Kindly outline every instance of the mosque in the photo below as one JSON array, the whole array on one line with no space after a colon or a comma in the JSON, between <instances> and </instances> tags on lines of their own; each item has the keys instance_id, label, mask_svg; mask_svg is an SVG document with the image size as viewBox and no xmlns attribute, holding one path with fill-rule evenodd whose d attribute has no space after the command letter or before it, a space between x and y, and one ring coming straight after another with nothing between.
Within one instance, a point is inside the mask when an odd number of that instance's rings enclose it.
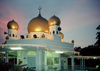
<instances>
[{"instance_id":1,"label":"mosque","mask_svg":"<svg viewBox=\"0 0 100 71\"><path fill-rule=\"evenodd\" d=\"M17 35L19 27L20 27L17 22L13 20L8 22L7 24L8 32L4 34L7 34L6 40L4 44L0 44L1 58L1 60L4 60L6 62L12 61L14 64L18 64L21 61L23 61L23 64L27 64L27 67L36 67L36 71L54 71L55 68L60 71L60 70L65 69L63 70L67 70L69 69L68 64L68 57L72 58L71 59L71 71L74 71L74 56L75 54L79 54L79 52L75 52L74 49L74 43L73 39L72 42L65 42L63 41L64 37L63 33L61 31L61 26L60 28L61 21L57 16L53 16L48 20L42 17L41 12L41 8L39 8L39 15L36 17L30 20L27 27L28 33L26 37L23 35L19 36L22 37L19 39Z\"/></svg>"}]
</instances>

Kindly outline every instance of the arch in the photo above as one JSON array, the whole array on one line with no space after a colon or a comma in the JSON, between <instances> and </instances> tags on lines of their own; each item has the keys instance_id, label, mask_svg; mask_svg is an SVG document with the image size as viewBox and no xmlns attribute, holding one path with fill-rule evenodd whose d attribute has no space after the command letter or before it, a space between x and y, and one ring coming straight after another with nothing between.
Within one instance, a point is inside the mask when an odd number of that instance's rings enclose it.
<instances>
[{"instance_id":1,"label":"arch","mask_svg":"<svg viewBox=\"0 0 100 71\"><path fill-rule=\"evenodd\" d=\"M35 34L32 36L35 38L37 38L37 35Z\"/></svg>"},{"instance_id":2,"label":"arch","mask_svg":"<svg viewBox=\"0 0 100 71\"><path fill-rule=\"evenodd\" d=\"M58 34L58 31L55 32Z\"/></svg>"},{"instance_id":3,"label":"arch","mask_svg":"<svg viewBox=\"0 0 100 71\"><path fill-rule=\"evenodd\" d=\"M55 31L53 31L53 34L55 34Z\"/></svg>"},{"instance_id":4,"label":"arch","mask_svg":"<svg viewBox=\"0 0 100 71\"><path fill-rule=\"evenodd\" d=\"M11 34L8 35L11 37Z\"/></svg>"},{"instance_id":5,"label":"arch","mask_svg":"<svg viewBox=\"0 0 100 71\"><path fill-rule=\"evenodd\" d=\"M33 51L28 51L27 55L35 55L37 54Z\"/></svg>"},{"instance_id":6,"label":"arch","mask_svg":"<svg viewBox=\"0 0 100 71\"><path fill-rule=\"evenodd\" d=\"M13 36L14 38L14 33Z\"/></svg>"},{"instance_id":7,"label":"arch","mask_svg":"<svg viewBox=\"0 0 100 71\"><path fill-rule=\"evenodd\" d=\"M46 35L42 34L42 38L45 38L45 36Z\"/></svg>"}]
</instances>

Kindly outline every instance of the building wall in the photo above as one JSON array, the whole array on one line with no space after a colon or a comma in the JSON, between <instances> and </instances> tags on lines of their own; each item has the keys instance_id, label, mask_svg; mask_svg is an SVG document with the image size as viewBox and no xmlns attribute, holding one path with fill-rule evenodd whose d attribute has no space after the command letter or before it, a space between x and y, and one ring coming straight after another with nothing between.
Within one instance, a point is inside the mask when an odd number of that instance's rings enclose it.
<instances>
[{"instance_id":1,"label":"building wall","mask_svg":"<svg viewBox=\"0 0 100 71\"><path fill-rule=\"evenodd\" d=\"M62 63L63 69L68 69L68 58L66 57L61 57L61 61L63 61L63 65Z\"/></svg>"},{"instance_id":2,"label":"building wall","mask_svg":"<svg viewBox=\"0 0 100 71\"><path fill-rule=\"evenodd\" d=\"M51 40L43 38L40 39L29 39L15 40L7 40L6 44L26 44L39 45L43 45L47 46L51 49L59 50L66 51L74 51L73 45L74 46L72 43L63 42L59 41Z\"/></svg>"},{"instance_id":3,"label":"building wall","mask_svg":"<svg viewBox=\"0 0 100 71\"><path fill-rule=\"evenodd\" d=\"M61 54L52 52L46 51L45 52L45 70L52 69L55 67L57 67L57 70L60 70L61 68L61 60L60 55ZM51 65L48 65L47 60L47 58L53 58L53 65L49 64ZM59 58L59 63L55 63L54 59L56 58Z\"/></svg>"}]
</instances>

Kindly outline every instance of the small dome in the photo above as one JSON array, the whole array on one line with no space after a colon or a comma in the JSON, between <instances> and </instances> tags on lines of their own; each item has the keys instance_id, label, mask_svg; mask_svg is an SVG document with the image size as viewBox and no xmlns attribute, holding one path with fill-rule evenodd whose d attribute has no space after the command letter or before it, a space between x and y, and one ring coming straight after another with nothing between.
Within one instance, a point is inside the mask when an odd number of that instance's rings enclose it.
<instances>
[{"instance_id":1,"label":"small dome","mask_svg":"<svg viewBox=\"0 0 100 71\"><path fill-rule=\"evenodd\" d=\"M61 33L59 34L61 37L62 40L64 37L63 33L59 32Z\"/></svg>"},{"instance_id":2,"label":"small dome","mask_svg":"<svg viewBox=\"0 0 100 71\"><path fill-rule=\"evenodd\" d=\"M17 23L13 20L11 21L9 21L7 25L7 28L10 29L18 30L19 27Z\"/></svg>"},{"instance_id":3,"label":"small dome","mask_svg":"<svg viewBox=\"0 0 100 71\"><path fill-rule=\"evenodd\" d=\"M61 22L59 18L54 15L54 16L51 17L48 22L49 26L56 25L60 26L60 24Z\"/></svg>"},{"instance_id":4,"label":"small dome","mask_svg":"<svg viewBox=\"0 0 100 71\"><path fill-rule=\"evenodd\" d=\"M33 32L42 32L49 33L49 28L48 21L44 18L40 15L42 14L39 14L38 17L34 18L29 22L28 27L28 33Z\"/></svg>"}]
</instances>

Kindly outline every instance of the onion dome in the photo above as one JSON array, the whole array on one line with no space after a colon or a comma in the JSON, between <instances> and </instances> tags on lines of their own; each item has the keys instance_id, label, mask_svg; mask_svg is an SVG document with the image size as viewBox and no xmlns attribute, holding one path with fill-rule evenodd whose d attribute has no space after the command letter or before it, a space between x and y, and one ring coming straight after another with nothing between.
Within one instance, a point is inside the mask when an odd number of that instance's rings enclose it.
<instances>
[{"instance_id":1,"label":"onion dome","mask_svg":"<svg viewBox=\"0 0 100 71\"><path fill-rule=\"evenodd\" d=\"M60 26L60 24L61 22L59 18L54 15L54 16L51 17L48 22L49 26L56 25Z\"/></svg>"},{"instance_id":2,"label":"onion dome","mask_svg":"<svg viewBox=\"0 0 100 71\"><path fill-rule=\"evenodd\" d=\"M48 25L48 21L44 18L41 15L39 10L39 15L31 20L28 25L28 33L30 33L30 32L45 32L45 33L49 33L49 25ZM40 9L39 9L40 10Z\"/></svg>"},{"instance_id":3,"label":"onion dome","mask_svg":"<svg viewBox=\"0 0 100 71\"><path fill-rule=\"evenodd\" d=\"M16 23L13 19L12 21L9 21L7 25L7 28L10 29L18 30L19 26L18 27L17 21Z\"/></svg>"},{"instance_id":4,"label":"onion dome","mask_svg":"<svg viewBox=\"0 0 100 71\"><path fill-rule=\"evenodd\" d=\"M59 34L61 37L62 40L64 37L63 33L59 32L61 33Z\"/></svg>"}]
</instances>

